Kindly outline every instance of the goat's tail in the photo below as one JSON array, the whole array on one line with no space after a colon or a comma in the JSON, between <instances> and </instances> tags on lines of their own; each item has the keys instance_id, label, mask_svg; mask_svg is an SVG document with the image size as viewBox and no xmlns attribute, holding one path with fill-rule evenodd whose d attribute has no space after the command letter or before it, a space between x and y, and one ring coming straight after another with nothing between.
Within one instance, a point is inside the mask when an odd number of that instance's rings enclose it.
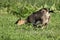
<instances>
[{"instance_id":1,"label":"goat's tail","mask_svg":"<svg viewBox=\"0 0 60 40\"><path fill-rule=\"evenodd\" d=\"M19 25L23 25L23 24L27 23L27 20L24 20L20 19L18 20L17 20L15 24Z\"/></svg>"}]
</instances>

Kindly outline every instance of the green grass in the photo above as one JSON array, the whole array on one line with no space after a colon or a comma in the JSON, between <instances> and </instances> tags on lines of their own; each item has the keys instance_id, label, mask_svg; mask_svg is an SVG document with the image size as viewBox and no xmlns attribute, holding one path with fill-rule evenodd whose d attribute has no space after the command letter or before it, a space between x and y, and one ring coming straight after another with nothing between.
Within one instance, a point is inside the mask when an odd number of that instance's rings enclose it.
<instances>
[{"instance_id":1,"label":"green grass","mask_svg":"<svg viewBox=\"0 0 60 40\"><path fill-rule=\"evenodd\" d=\"M52 0L48 1L50 0L44 0L46 1L42 0L19 0L21 1L15 0L9 0L11 1L5 0L0 0L0 40L60 40L60 11L59 13L60 7L60 2L59 4L60 0ZM57 11L55 13L51 13L51 18L49 23L46 29L36 28L35 30L32 25L33 24L26 24L19 26L14 23L20 18L25 19L31 14L31 13L36 11L43 7L43 6L47 8L51 8L49 9ZM58 4L58 5L57 6L57 4ZM11 6L8 6L9 5Z\"/></svg>"},{"instance_id":2,"label":"green grass","mask_svg":"<svg viewBox=\"0 0 60 40\"><path fill-rule=\"evenodd\" d=\"M19 18L18 17L11 14L6 13L8 12L2 11L0 9L1 14L0 12L0 40L60 40L60 13L52 13L51 16L50 22L47 28L42 30L43 29L38 28L35 30L32 25L29 25L25 24L21 26L19 26L15 24L14 24Z\"/></svg>"}]
</instances>

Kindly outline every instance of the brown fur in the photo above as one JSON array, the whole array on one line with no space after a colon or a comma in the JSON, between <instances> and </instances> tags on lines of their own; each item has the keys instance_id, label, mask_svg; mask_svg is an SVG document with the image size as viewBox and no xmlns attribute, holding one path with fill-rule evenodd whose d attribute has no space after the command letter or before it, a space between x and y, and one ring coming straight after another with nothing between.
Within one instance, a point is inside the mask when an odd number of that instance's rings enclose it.
<instances>
[{"instance_id":1,"label":"brown fur","mask_svg":"<svg viewBox=\"0 0 60 40\"><path fill-rule=\"evenodd\" d=\"M43 8L39 10L40 11L35 12L29 16L28 16L26 20L18 20L16 23L19 25L21 25L25 23L31 23L35 26L37 26L36 22L37 23L39 20L40 22L40 24L45 25L47 25L49 21L50 17L50 12L51 12L53 11L49 11L47 8Z\"/></svg>"},{"instance_id":2,"label":"brown fur","mask_svg":"<svg viewBox=\"0 0 60 40\"><path fill-rule=\"evenodd\" d=\"M29 16L28 15L27 21L31 23L33 23L34 26L37 26L36 22L39 21L41 21L39 22L43 25L48 24L48 20L50 16L49 11L48 9L44 8L40 9L39 11L35 12ZM47 23L46 21L47 19Z\"/></svg>"}]
</instances>

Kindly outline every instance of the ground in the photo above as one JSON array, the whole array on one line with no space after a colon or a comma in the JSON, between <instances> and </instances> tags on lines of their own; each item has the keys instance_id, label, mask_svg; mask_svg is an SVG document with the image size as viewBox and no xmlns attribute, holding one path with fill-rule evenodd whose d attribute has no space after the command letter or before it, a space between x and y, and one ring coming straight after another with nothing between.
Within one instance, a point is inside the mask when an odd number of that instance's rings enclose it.
<instances>
[{"instance_id":1,"label":"ground","mask_svg":"<svg viewBox=\"0 0 60 40\"><path fill-rule=\"evenodd\" d=\"M0 0L0 40L60 40L60 0ZM26 24L19 26L14 23L20 18L24 19L34 12L44 7L47 8L50 8L50 10L54 10L54 13L51 13L51 16L50 21L47 27L48 28L43 29L39 28L33 28L32 24Z\"/></svg>"},{"instance_id":2,"label":"ground","mask_svg":"<svg viewBox=\"0 0 60 40\"><path fill-rule=\"evenodd\" d=\"M60 13L59 12L51 13L51 18L49 23L47 27L47 28L43 29L37 28L35 30L31 24L30 25L26 24L19 26L14 23L20 18L12 14L10 14L2 10L0 10L1 14L0 12L0 40L60 40Z\"/></svg>"}]
</instances>

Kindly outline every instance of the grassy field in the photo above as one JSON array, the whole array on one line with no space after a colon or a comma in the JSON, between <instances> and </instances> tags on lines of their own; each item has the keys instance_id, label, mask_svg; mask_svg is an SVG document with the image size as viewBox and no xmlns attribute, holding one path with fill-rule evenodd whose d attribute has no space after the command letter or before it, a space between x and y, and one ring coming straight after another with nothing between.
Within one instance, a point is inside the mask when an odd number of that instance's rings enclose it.
<instances>
[{"instance_id":1,"label":"grassy field","mask_svg":"<svg viewBox=\"0 0 60 40\"><path fill-rule=\"evenodd\" d=\"M60 40L60 11L59 13L60 7L60 2L59 4L60 0L49 0L51 1L47 0L0 0L0 40ZM50 8L51 10L55 10L55 13L51 13L51 17L48 27L45 29L36 28L35 30L31 24L29 25L30 24L26 24L19 26L14 23L20 18L25 19L33 12L35 12L35 11L40 9L41 8L43 7Z\"/></svg>"}]
</instances>

